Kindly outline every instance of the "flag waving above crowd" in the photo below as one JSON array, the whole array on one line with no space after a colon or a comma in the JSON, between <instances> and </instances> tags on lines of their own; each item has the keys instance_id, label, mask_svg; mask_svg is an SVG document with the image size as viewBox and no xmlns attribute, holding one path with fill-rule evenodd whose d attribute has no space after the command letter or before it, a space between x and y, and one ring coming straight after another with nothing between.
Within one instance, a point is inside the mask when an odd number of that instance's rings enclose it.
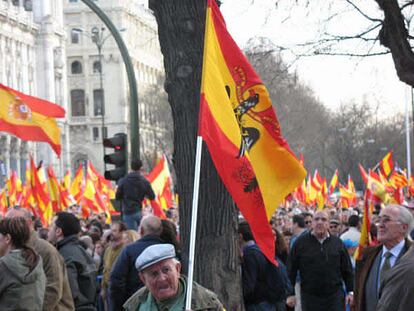
<instances>
[{"instance_id":1,"label":"flag waving above crowd","mask_svg":"<svg viewBox=\"0 0 414 311\"><path fill-rule=\"evenodd\" d=\"M209 0L207 8L200 110L199 134L206 143L219 174L241 212L250 225L258 245L269 259L273 261L274 255L274 238L268 222L281 201L300 184L306 175L306 171L292 152L283 136L267 90L258 76L228 32L223 18L215 2Z\"/></svg>"},{"instance_id":2,"label":"flag waving above crowd","mask_svg":"<svg viewBox=\"0 0 414 311\"><path fill-rule=\"evenodd\" d=\"M61 150L61 135L60 130L56 122L56 118L63 118L65 115L65 111L62 107L42 99L27 95L0 84L0 131L4 131L15 135L23 140L45 142L49 144L58 156L60 156Z\"/></svg>"}]
</instances>

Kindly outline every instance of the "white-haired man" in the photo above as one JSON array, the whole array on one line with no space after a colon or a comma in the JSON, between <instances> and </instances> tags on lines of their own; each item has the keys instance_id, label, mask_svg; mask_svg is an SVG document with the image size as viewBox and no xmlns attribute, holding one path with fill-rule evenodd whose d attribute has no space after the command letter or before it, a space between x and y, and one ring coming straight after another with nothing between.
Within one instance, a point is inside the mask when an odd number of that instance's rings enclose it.
<instances>
[{"instance_id":1,"label":"white-haired man","mask_svg":"<svg viewBox=\"0 0 414 311\"><path fill-rule=\"evenodd\" d=\"M389 273L398 265L400 259L407 251L412 243L406 238L409 232L410 224L412 221L412 215L405 207L398 205L389 205L382 209L376 223L378 230L377 238L380 245L373 247L368 247L363 250L361 258L356 261L355 293L354 306L354 311L376 311L379 295L379 291L381 284Z\"/></svg>"},{"instance_id":2,"label":"white-haired man","mask_svg":"<svg viewBox=\"0 0 414 311\"><path fill-rule=\"evenodd\" d=\"M137 291L134 295L130 297L123 307L126 311L147 310L184 310L187 284L186 278L180 275L181 267L181 263L174 257L176 256L174 246L170 244L156 244L146 248L136 260L135 266L139 272L139 276L145 286ZM193 310L224 310L223 306L214 293L193 282L192 293L192 300L191 305Z\"/></svg>"}]
</instances>

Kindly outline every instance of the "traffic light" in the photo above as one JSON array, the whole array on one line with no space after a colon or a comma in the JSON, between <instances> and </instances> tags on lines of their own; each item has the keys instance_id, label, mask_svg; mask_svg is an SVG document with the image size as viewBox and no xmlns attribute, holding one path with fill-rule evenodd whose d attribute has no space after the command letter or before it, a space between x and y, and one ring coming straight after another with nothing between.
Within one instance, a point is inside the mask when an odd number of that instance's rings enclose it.
<instances>
[{"instance_id":1,"label":"traffic light","mask_svg":"<svg viewBox=\"0 0 414 311\"><path fill-rule=\"evenodd\" d=\"M114 167L116 168L109 170L106 169L104 175L106 179L111 180L117 181L126 175L128 171L128 150L127 135L124 133L118 133L113 136L115 137L107 138L103 139L103 143L104 147L114 149L113 153L104 155L105 169L107 164L116 166Z\"/></svg>"}]
</instances>

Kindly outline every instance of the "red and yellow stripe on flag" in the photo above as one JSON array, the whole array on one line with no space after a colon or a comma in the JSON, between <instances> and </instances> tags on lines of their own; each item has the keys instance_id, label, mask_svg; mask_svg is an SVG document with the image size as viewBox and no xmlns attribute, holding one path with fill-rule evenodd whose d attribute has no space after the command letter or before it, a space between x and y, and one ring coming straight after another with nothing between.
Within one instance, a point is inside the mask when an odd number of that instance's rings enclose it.
<instances>
[{"instance_id":1,"label":"red and yellow stripe on flag","mask_svg":"<svg viewBox=\"0 0 414 311\"><path fill-rule=\"evenodd\" d=\"M380 161L379 165L381 173L386 177L388 177L391 172L392 171L394 166L393 159L393 150L392 150L384 156L384 158Z\"/></svg>"},{"instance_id":2,"label":"red and yellow stripe on flag","mask_svg":"<svg viewBox=\"0 0 414 311\"><path fill-rule=\"evenodd\" d=\"M166 157L164 155L161 159L153 169L147 176L148 181L150 182L153 190L156 196L156 200L160 207L165 210L173 205L173 195L170 190L171 184L171 179L172 181L171 175Z\"/></svg>"},{"instance_id":3,"label":"red and yellow stripe on flag","mask_svg":"<svg viewBox=\"0 0 414 311\"><path fill-rule=\"evenodd\" d=\"M339 174L339 173L338 169L336 169L332 177L329 188L329 194L333 194L335 190L339 183L339 178L338 180Z\"/></svg>"},{"instance_id":4,"label":"red and yellow stripe on flag","mask_svg":"<svg viewBox=\"0 0 414 311\"><path fill-rule=\"evenodd\" d=\"M363 216L363 221L361 229L361 234L359 244L357 249L355 253L354 252L354 257L357 261L361 259L362 251L365 247L369 246L371 242L370 233L371 225L370 214L370 210L373 210L372 194L370 189L367 189L365 193L364 211Z\"/></svg>"},{"instance_id":5,"label":"red and yellow stripe on flag","mask_svg":"<svg viewBox=\"0 0 414 311\"><path fill-rule=\"evenodd\" d=\"M269 260L274 260L274 239L269 221L281 201L301 183L306 174L305 170L291 151L286 141L282 136L280 126L274 111L266 88L226 29L225 23L215 1L208 0L204 48L204 53L200 108L199 134L206 143L218 172L237 205L248 222L258 245Z\"/></svg>"},{"instance_id":6,"label":"red and yellow stripe on flag","mask_svg":"<svg viewBox=\"0 0 414 311\"><path fill-rule=\"evenodd\" d=\"M15 135L24 140L45 142L49 144L59 157L61 152L61 137L60 130L56 122L55 118L63 118L65 115L65 111L62 107L47 101L31 96L22 93L0 84L0 131L5 131Z\"/></svg>"}]
</instances>

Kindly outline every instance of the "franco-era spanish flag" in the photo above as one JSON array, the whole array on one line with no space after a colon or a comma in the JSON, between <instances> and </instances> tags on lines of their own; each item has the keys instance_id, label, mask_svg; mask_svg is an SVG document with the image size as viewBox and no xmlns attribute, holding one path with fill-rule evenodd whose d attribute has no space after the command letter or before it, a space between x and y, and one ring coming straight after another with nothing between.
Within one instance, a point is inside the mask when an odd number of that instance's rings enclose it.
<instances>
[{"instance_id":1,"label":"franco-era spanish flag","mask_svg":"<svg viewBox=\"0 0 414 311\"><path fill-rule=\"evenodd\" d=\"M31 96L22 93L0 84L0 131L8 132L24 140L33 141L47 142L59 157L61 150L61 142L60 131L57 125L55 118L63 118L65 115L65 111L62 107L47 101Z\"/></svg>"},{"instance_id":2,"label":"franco-era spanish flag","mask_svg":"<svg viewBox=\"0 0 414 311\"><path fill-rule=\"evenodd\" d=\"M200 106L199 134L206 143L219 174L241 212L250 225L257 244L269 260L274 261L274 240L269 221L280 202L300 184L306 175L306 171L291 151L287 143L282 136L280 126L267 91L262 82L226 29L225 23L217 5L214 0L208 0L204 46L204 54Z\"/></svg>"}]
</instances>

